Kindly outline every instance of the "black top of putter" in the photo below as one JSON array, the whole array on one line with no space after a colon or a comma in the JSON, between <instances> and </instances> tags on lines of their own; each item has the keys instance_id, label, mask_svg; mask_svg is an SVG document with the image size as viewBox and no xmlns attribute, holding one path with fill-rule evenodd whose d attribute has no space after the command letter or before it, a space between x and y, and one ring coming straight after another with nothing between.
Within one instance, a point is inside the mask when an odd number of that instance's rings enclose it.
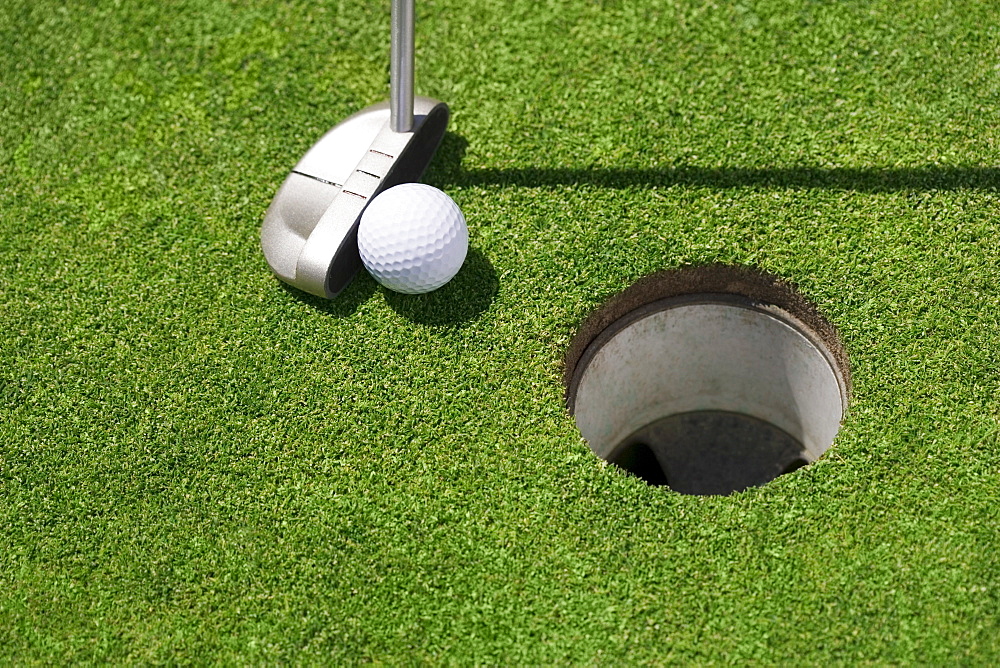
<instances>
[{"instance_id":1,"label":"black top of putter","mask_svg":"<svg viewBox=\"0 0 1000 668\"><path fill-rule=\"evenodd\" d=\"M288 176L268 208L261 230L261 246L272 271L287 283L312 294L332 298L347 286L361 266L357 245L357 225L367 203L380 192L395 185L419 180L440 144L449 120L448 106L438 100L413 96L413 0L393 0L391 82L391 100L369 107L349 117L325 134L303 157Z\"/></svg>"}]
</instances>

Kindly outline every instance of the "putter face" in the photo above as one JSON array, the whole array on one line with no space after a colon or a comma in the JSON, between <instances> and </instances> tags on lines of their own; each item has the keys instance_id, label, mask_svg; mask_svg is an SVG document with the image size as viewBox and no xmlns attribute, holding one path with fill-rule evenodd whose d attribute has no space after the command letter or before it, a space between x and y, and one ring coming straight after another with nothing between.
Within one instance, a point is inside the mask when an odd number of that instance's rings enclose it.
<instances>
[{"instance_id":1,"label":"putter face","mask_svg":"<svg viewBox=\"0 0 1000 668\"><path fill-rule=\"evenodd\" d=\"M388 101L373 105L347 118L328 132L305 154L286 179L267 210L261 230L261 246L272 272L286 283L317 296L332 298L345 288L362 265L357 246L357 230L360 217L369 201L381 191L398 184L418 181L429 164L443 137L449 118L448 106L434 98L414 97L414 123L410 132L394 132L390 126L390 107Z\"/></svg>"}]
</instances>

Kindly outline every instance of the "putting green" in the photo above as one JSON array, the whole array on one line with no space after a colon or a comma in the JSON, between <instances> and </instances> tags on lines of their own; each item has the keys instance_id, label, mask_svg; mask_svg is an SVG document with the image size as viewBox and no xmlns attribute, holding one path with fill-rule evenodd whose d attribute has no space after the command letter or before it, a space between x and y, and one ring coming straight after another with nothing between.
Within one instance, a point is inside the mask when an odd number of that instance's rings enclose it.
<instances>
[{"instance_id":1,"label":"putting green","mask_svg":"<svg viewBox=\"0 0 1000 668\"><path fill-rule=\"evenodd\" d=\"M1000 374L1000 48L1000 5L987 2L653 1L418 1L416 92L448 102L453 122L424 180L449 192L470 222L470 255L452 283L426 296L395 295L361 275L335 302L285 289L268 271L257 238L264 211L291 167L323 133L348 115L387 96L389 2L180 2L7 0L0 7L0 427L0 656L7 663L671 663L995 663L1000 656ZM563 356L580 323L610 297L657 270L708 264L754 267L792 282L840 332L852 366L852 398L837 440L819 461L738 495L699 497L651 486L592 455L564 406Z\"/></svg>"}]
</instances>

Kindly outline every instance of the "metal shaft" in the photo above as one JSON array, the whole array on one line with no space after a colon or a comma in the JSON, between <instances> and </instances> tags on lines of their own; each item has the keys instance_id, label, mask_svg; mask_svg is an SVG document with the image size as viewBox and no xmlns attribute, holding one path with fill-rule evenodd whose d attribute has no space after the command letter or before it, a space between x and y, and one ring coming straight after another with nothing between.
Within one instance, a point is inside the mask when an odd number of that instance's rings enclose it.
<instances>
[{"instance_id":1,"label":"metal shaft","mask_svg":"<svg viewBox=\"0 0 1000 668\"><path fill-rule=\"evenodd\" d=\"M414 0L392 0L391 29L390 98L390 126L395 133L409 132L413 129L414 79Z\"/></svg>"}]
</instances>

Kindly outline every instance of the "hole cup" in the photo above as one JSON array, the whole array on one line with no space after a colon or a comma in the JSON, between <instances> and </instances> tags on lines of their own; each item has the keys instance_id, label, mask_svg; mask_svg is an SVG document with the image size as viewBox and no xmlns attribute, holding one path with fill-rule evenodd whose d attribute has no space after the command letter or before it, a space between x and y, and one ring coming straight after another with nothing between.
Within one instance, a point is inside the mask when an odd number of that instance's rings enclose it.
<instances>
[{"instance_id":1,"label":"hole cup","mask_svg":"<svg viewBox=\"0 0 1000 668\"><path fill-rule=\"evenodd\" d=\"M714 266L678 270L649 276L613 298L586 320L568 350L565 379L568 406L584 439L596 455L651 483L689 494L727 494L765 483L815 461L832 445L847 409L850 383L847 357L835 329L793 286L771 275L742 267Z\"/></svg>"}]
</instances>

